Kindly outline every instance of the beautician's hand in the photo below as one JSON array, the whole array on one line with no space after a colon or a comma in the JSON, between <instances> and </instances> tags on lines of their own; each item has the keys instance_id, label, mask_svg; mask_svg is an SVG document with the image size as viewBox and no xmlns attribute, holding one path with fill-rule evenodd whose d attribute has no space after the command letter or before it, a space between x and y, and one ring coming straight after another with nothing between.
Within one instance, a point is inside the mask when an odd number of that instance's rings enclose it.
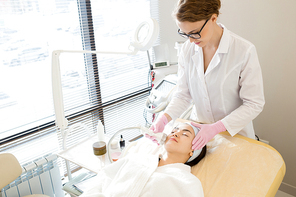
<instances>
[{"instance_id":1,"label":"beautician's hand","mask_svg":"<svg viewBox=\"0 0 296 197\"><path fill-rule=\"evenodd\" d=\"M216 123L210 124L200 124L192 122L190 123L194 126L200 129L200 130L196 136L195 137L192 143L193 144L192 148L195 150L199 150L203 148L206 144L209 141L216 135L221 132L226 131L226 129L224 125L221 121L217 121Z\"/></svg>"},{"instance_id":2,"label":"beautician's hand","mask_svg":"<svg viewBox=\"0 0 296 197\"><path fill-rule=\"evenodd\" d=\"M158 141L157 141L155 136L151 136L147 134L145 134L145 137L151 140L153 141L151 142L157 143L155 144L159 145Z\"/></svg>"},{"instance_id":3,"label":"beautician's hand","mask_svg":"<svg viewBox=\"0 0 296 197\"><path fill-rule=\"evenodd\" d=\"M161 117L160 117L154 122L150 128L150 130L151 130L155 133L159 133L163 132L165 126L168 122L168 121L165 115L163 115L165 114L161 115Z\"/></svg>"},{"instance_id":4,"label":"beautician's hand","mask_svg":"<svg viewBox=\"0 0 296 197\"><path fill-rule=\"evenodd\" d=\"M150 130L151 130L155 133L159 133L163 132L165 126L168 122L168 121L165 115L164 114L162 115L154 122L150 128ZM152 140L153 142L157 143L156 137L147 135L148 134L145 134L145 138L146 136L147 138Z\"/></svg>"}]
</instances>

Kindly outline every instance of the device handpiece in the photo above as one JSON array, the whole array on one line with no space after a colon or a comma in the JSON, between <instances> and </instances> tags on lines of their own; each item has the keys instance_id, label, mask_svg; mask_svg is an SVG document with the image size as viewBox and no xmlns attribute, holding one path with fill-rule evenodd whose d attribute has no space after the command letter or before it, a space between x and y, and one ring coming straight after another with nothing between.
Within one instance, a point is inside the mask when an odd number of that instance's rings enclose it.
<instances>
[{"instance_id":1,"label":"device handpiece","mask_svg":"<svg viewBox=\"0 0 296 197\"><path fill-rule=\"evenodd\" d=\"M165 143L167 136L167 134L163 133L155 133L151 130L145 127L141 126L141 130L143 134L147 134L147 135L156 137L156 139L159 145L163 145Z\"/></svg>"}]
</instances>

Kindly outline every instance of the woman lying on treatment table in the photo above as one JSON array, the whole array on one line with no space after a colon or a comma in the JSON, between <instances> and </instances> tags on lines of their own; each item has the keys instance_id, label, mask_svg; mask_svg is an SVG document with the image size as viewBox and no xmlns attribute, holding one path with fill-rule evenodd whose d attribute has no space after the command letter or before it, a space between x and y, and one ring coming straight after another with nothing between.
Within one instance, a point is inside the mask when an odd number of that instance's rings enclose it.
<instances>
[{"instance_id":1,"label":"woman lying on treatment table","mask_svg":"<svg viewBox=\"0 0 296 197\"><path fill-rule=\"evenodd\" d=\"M97 185L91 189L83 193L80 197L99 197L103 196L110 197L120 196L133 197L158 197L171 196L176 197L180 196L193 197L204 197L202 186L198 178L191 173L191 166L196 164L205 156L206 150L206 146L201 150L194 151L192 148L192 141L197 133L199 131L188 122L177 125L167 137L164 147L166 151L165 156L148 154L131 153L108 166L105 167L96 177Z\"/></svg>"}]
</instances>

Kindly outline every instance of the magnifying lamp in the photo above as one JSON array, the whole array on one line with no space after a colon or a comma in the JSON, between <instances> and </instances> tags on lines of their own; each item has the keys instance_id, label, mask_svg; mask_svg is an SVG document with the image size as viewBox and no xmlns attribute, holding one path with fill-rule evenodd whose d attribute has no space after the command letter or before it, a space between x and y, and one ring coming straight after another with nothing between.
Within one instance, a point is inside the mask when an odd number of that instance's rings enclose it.
<instances>
[{"instance_id":1,"label":"magnifying lamp","mask_svg":"<svg viewBox=\"0 0 296 197\"><path fill-rule=\"evenodd\" d=\"M134 41L129 45L132 46L137 50L144 51L145 51L149 50L153 45L156 40L159 33L159 27L157 21L154 19L150 18L145 21L141 23L140 24L137 28L134 35Z\"/></svg>"},{"instance_id":2,"label":"magnifying lamp","mask_svg":"<svg viewBox=\"0 0 296 197\"><path fill-rule=\"evenodd\" d=\"M149 18L143 22L137 27L135 32L133 41L128 48L128 51L97 51L75 50L56 50L52 52L52 86L54 105L56 120L56 124L59 128L64 130L68 126L68 122L64 114L64 109L62 89L61 80L60 68L60 64L59 57L61 53L87 53L100 54L98 53L105 54L120 54L135 55L139 51L146 51L151 48L156 40L159 33L159 26L156 20L152 18Z\"/></svg>"},{"instance_id":3,"label":"magnifying lamp","mask_svg":"<svg viewBox=\"0 0 296 197\"><path fill-rule=\"evenodd\" d=\"M76 53L109 54L120 54L135 55L139 51L146 51L152 47L157 38L159 31L159 25L155 19L149 18L138 26L135 32L133 41L128 48L128 51L97 51L75 50L56 50L52 52L52 87L54 106L56 120L55 122L57 127L60 129L63 139L66 139L68 132L65 132L65 130L68 126L68 121L64 113L64 108L62 87L61 80L60 66L60 62L59 57L61 53ZM68 174L71 180L71 173L68 161L66 161L66 165ZM65 150L65 144L65 140L63 140L63 147Z\"/></svg>"}]
</instances>

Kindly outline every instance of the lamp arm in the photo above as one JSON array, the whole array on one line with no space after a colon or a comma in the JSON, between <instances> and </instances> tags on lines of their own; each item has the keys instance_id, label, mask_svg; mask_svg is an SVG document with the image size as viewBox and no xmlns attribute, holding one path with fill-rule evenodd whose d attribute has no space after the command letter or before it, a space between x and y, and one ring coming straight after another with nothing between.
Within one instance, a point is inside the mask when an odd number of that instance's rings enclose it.
<instances>
[{"instance_id":1,"label":"lamp arm","mask_svg":"<svg viewBox=\"0 0 296 197\"><path fill-rule=\"evenodd\" d=\"M65 117L64 110L63 96L61 80L60 63L59 58L61 53L83 53L104 54L121 54L130 55L134 55L139 51L135 48L132 49L134 50L124 51L97 51L77 50L56 50L52 52L52 88L54 105L56 120L56 126L62 130L66 129L68 125L68 121Z\"/></svg>"},{"instance_id":2,"label":"lamp arm","mask_svg":"<svg viewBox=\"0 0 296 197\"><path fill-rule=\"evenodd\" d=\"M52 54L52 88L54 105L56 120L56 126L62 130L63 131L67 128L68 124L68 120L65 118L64 111L63 95L61 82L60 65L59 58L61 51L53 51Z\"/></svg>"},{"instance_id":3,"label":"lamp arm","mask_svg":"<svg viewBox=\"0 0 296 197\"><path fill-rule=\"evenodd\" d=\"M150 18L147 20L140 24L135 33L135 41L130 44L127 51L98 51L76 50L56 50L52 52L52 89L53 93L54 107L56 119L56 126L63 131L68 127L68 121L65 117L64 111L63 94L62 90L61 77L59 57L61 53L82 53L105 54L119 54L132 55L136 55L138 51L147 51L153 44L156 40L159 32L159 25L155 19ZM148 25L150 29L148 32L148 39L139 41L138 39L140 32L145 25ZM151 68L151 64L149 61L150 66ZM150 62L150 57L149 60ZM149 57L149 53L148 54Z\"/></svg>"}]
</instances>

